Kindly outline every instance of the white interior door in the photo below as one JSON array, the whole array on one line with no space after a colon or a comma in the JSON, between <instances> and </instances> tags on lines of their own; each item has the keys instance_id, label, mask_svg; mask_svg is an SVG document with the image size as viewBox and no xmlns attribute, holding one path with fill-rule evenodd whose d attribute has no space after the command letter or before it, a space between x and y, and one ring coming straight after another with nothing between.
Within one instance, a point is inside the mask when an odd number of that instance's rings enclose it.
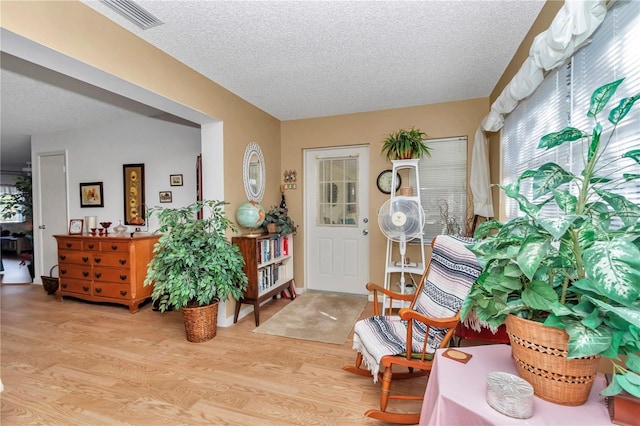
<instances>
[{"instance_id":1,"label":"white interior door","mask_svg":"<svg viewBox=\"0 0 640 426\"><path fill-rule=\"evenodd\" d=\"M66 174L66 157L64 153L52 153L50 154L38 154L38 163L37 177L40 203L38 207L38 214L34 216L34 233L37 250L36 265L36 279L41 275L49 275L50 268L58 263L57 258L57 245L53 235L58 234L68 234Z\"/></svg>"},{"instance_id":2,"label":"white interior door","mask_svg":"<svg viewBox=\"0 0 640 426\"><path fill-rule=\"evenodd\" d=\"M356 294L368 294L365 286L369 278L369 240L368 235L370 222L368 217L369 207L369 147L345 147L314 150L306 150L304 162L305 214L305 281L306 289Z\"/></svg>"}]
</instances>

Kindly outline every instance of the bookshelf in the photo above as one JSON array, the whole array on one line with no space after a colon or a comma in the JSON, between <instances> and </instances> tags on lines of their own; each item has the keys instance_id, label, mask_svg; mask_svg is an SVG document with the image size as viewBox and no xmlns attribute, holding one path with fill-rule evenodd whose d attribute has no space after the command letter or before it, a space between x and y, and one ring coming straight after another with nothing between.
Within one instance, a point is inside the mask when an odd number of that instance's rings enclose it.
<instances>
[{"instance_id":1,"label":"bookshelf","mask_svg":"<svg viewBox=\"0 0 640 426\"><path fill-rule=\"evenodd\" d=\"M293 297L295 296L293 270L293 234L281 236L277 234L265 234L267 235L253 236L249 235L245 236L233 237L232 242L238 246L245 260L244 271L248 279L248 285L243 296L236 304L234 323L237 322L242 304L253 304L256 327L259 325L259 310L262 302L287 289Z\"/></svg>"}]
</instances>

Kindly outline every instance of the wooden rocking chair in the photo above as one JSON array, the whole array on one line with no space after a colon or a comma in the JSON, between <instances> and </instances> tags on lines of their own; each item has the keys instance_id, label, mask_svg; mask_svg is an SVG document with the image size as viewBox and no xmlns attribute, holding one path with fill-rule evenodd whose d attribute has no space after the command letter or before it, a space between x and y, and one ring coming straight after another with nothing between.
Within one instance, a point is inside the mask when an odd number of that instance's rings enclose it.
<instances>
[{"instance_id":1,"label":"wooden rocking chair","mask_svg":"<svg viewBox=\"0 0 640 426\"><path fill-rule=\"evenodd\" d=\"M354 329L354 348L357 352L355 366L344 366L343 370L359 375L382 379L380 409L365 411L366 416L391 423L406 424L417 424L421 413L400 413L387 411L388 400L422 400L425 395L395 395L391 393L392 378L405 379L428 375L432 367L432 360L436 349L447 347L460 320L460 308L472 285L481 272L475 256L464 246L474 241L464 237L441 235L433 240L431 258L414 294L397 294L372 283L367 284L367 289L373 292L374 304L374 316L357 322ZM378 304L379 292L387 296L388 305L381 316ZM400 308L397 315L393 314L394 301L410 302L409 308ZM405 367L407 371L396 373L393 367ZM368 369L362 367L362 361Z\"/></svg>"}]
</instances>

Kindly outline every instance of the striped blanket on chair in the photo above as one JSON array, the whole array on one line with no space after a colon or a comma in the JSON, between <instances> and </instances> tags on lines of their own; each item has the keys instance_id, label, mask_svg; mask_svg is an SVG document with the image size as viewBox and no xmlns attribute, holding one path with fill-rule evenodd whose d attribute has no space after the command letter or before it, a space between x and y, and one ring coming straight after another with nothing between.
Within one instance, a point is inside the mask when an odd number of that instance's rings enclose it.
<instances>
[{"instance_id":1,"label":"striped blanket on chair","mask_svg":"<svg viewBox=\"0 0 640 426\"><path fill-rule=\"evenodd\" d=\"M425 272L426 276L423 286L414 305L414 310L429 317L440 318L452 317L457 314L473 283L482 272L475 255L464 246L473 243L473 239L449 235L440 235L434 241L430 266ZM379 315L358 321L354 327L353 349L361 353L365 364L372 374L374 382L377 381L382 357L389 355L398 355L407 351L407 323L396 316ZM416 321L413 328L413 340L411 344L411 352L421 352L424 342L427 327L423 324ZM441 343L447 330L430 327L427 343L430 352L435 352Z\"/></svg>"}]
</instances>

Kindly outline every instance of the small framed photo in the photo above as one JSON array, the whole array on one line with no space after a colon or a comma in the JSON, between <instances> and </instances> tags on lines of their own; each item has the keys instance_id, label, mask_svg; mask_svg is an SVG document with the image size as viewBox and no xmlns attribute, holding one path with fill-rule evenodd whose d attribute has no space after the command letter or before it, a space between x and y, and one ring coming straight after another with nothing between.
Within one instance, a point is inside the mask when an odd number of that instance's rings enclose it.
<instances>
[{"instance_id":1,"label":"small framed photo","mask_svg":"<svg viewBox=\"0 0 640 426\"><path fill-rule=\"evenodd\" d=\"M159 199L160 203L171 203L172 201L172 192L170 191L160 191L159 194Z\"/></svg>"},{"instance_id":2,"label":"small framed photo","mask_svg":"<svg viewBox=\"0 0 640 426\"><path fill-rule=\"evenodd\" d=\"M104 207L103 194L103 182L91 182L89 183L80 183L80 208L91 207Z\"/></svg>"},{"instance_id":3,"label":"small framed photo","mask_svg":"<svg viewBox=\"0 0 640 426\"><path fill-rule=\"evenodd\" d=\"M183 186L183 175L181 174L173 174L171 175L170 176L170 185L173 186Z\"/></svg>"},{"instance_id":4,"label":"small framed photo","mask_svg":"<svg viewBox=\"0 0 640 426\"><path fill-rule=\"evenodd\" d=\"M83 232L84 219L71 219L69 222L69 234L72 235L82 234Z\"/></svg>"}]
</instances>

